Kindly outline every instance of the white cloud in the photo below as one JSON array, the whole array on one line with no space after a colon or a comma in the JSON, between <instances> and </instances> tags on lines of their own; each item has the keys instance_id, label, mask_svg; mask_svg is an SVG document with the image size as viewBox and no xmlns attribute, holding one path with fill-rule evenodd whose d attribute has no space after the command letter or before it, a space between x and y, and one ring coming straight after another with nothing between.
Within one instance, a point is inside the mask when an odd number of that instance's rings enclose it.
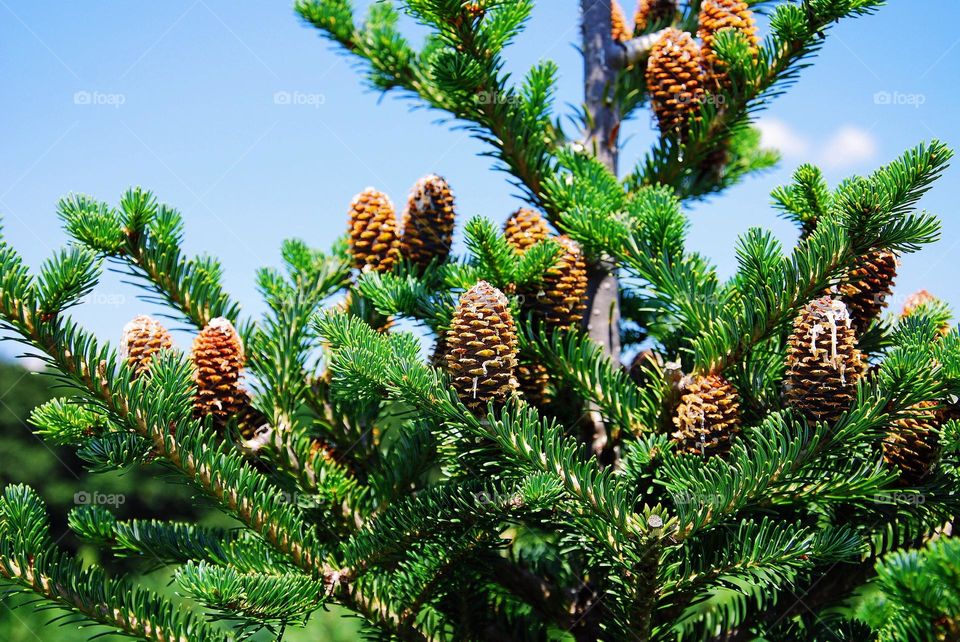
<instances>
[{"instance_id":1,"label":"white cloud","mask_svg":"<svg viewBox=\"0 0 960 642\"><path fill-rule=\"evenodd\" d=\"M867 131L854 126L843 126L826 143L820 155L823 165L834 168L846 168L858 165L873 159L877 155L878 147L876 139Z\"/></svg>"},{"instance_id":2,"label":"white cloud","mask_svg":"<svg viewBox=\"0 0 960 642\"><path fill-rule=\"evenodd\" d=\"M760 119L756 124L761 133L761 146L779 150L784 157L793 160L813 163L833 169L847 169L873 160L878 153L878 144L872 133L853 125L845 125L836 130L826 141L814 141L801 134L786 122L772 118Z\"/></svg>"},{"instance_id":3,"label":"white cloud","mask_svg":"<svg viewBox=\"0 0 960 642\"><path fill-rule=\"evenodd\" d=\"M760 119L756 124L761 133L761 145L764 147L778 149L784 156L792 157L805 155L809 151L810 142L799 134L786 123L777 119Z\"/></svg>"}]
</instances>

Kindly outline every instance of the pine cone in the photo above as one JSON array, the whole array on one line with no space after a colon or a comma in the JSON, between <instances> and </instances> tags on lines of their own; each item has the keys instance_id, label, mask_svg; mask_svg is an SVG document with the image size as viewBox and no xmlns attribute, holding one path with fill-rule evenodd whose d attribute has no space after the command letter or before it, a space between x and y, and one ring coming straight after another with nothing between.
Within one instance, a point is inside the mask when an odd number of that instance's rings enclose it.
<instances>
[{"instance_id":1,"label":"pine cone","mask_svg":"<svg viewBox=\"0 0 960 642\"><path fill-rule=\"evenodd\" d=\"M244 350L239 335L229 320L221 317L211 320L194 340L191 356L195 369L194 378L197 388L194 404L195 413L198 417L213 415L215 425L221 427L225 425L229 418L237 416L249 405L247 393L241 388L241 378L245 360Z\"/></svg>"},{"instance_id":2,"label":"pine cone","mask_svg":"<svg viewBox=\"0 0 960 642\"><path fill-rule=\"evenodd\" d=\"M611 38L615 41L625 42L631 38L631 30L627 27L625 13L617 0L610 0L611 18Z\"/></svg>"},{"instance_id":3,"label":"pine cone","mask_svg":"<svg viewBox=\"0 0 960 642\"><path fill-rule=\"evenodd\" d=\"M508 307L508 300L504 294L484 281L480 281L461 296L446 339L446 364L455 388L464 404L476 414L483 415L489 402L502 403L513 395L518 385L515 374L518 363L517 356L517 341L514 321Z\"/></svg>"},{"instance_id":4,"label":"pine cone","mask_svg":"<svg viewBox=\"0 0 960 642\"><path fill-rule=\"evenodd\" d=\"M856 346L856 336L845 305L840 301L824 296L807 304L795 320L793 332L788 340L787 369L785 380L785 394L788 405L799 411L810 420L834 422L849 408L855 397L857 381L865 370L861 355Z\"/></svg>"},{"instance_id":5,"label":"pine cone","mask_svg":"<svg viewBox=\"0 0 960 642\"><path fill-rule=\"evenodd\" d=\"M647 64L646 75L647 86L651 96L652 107L657 118L662 135L678 134L682 137L686 133L690 121L696 118L704 93L704 73L700 61L700 49L688 33L672 28L666 31L653 47Z\"/></svg>"},{"instance_id":6,"label":"pine cone","mask_svg":"<svg viewBox=\"0 0 960 642\"><path fill-rule=\"evenodd\" d=\"M901 313L901 317L906 318L916 313L921 306L929 305L938 302L938 298L925 289L922 289L908 296L904 303Z\"/></svg>"},{"instance_id":7,"label":"pine cone","mask_svg":"<svg viewBox=\"0 0 960 642\"><path fill-rule=\"evenodd\" d=\"M890 295L898 266L896 255L891 252L879 251L862 257L855 268L850 271L846 282L840 285L839 291L849 311L854 327L859 331L864 331L873 320L877 318L886 304L885 298Z\"/></svg>"},{"instance_id":8,"label":"pine cone","mask_svg":"<svg viewBox=\"0 0 960 642\"><path fill-rule=\"evenodd\" d=\"M754 57L759 53L758 30L748 4L742 0L703 0L699 15L699 27L697 35L704 42L701 49L705 67L712 77L716 79L720 87L726 83L727 77L723 68L726 64L719 60L712 47L717 33L723 29L732 28L741 32L749 40Z\"/></svg>"},{"instance_id":9,"label":"pine cone","mask_svg":"<svg viewBox=\"0 0 960 642\"><path fill-rule=\"evenodd\" d=\"M929 472L938 455L938 432L936 422L936 411L932 410L937 404L933 402L923 402L911 408L916 414L908 418L897 420L883 442L882 446L884 461L891 467L900 471L900 481L906 485L917 485Z\"/></svg>"},{"instance_id":10,"label":"pine cone","mask_svg":"<svg viewBox=\"0 0 960 642\"><path fill-rule=\"evenodd\" d=\"M676 0L639 0L634 18L634 35L641 35L661 25L666 25L672 22L676 15L677 8Z\"/></svg>"},{"instance_id":11,"label":"pine cone","mask_svg":"<svg viewBox=\"0 0 960 642\"><path fill-rule=\"evenodd\" d=\"M530 359L522 359L517 369L517 378L522 395L529 403L535 406L542 406L550 401L550 377L546 367L540 363Z\"/></svg>"},{"instance_id":12,"label":"pine cone","mask_svg":"<svg viewBox=\"0 0 960 642\"><path fill-rule=\"evenodd\" d=\"M555 239L562 249L561 253L553 267L546 271L537 291L533 293L532 306L536 313L551 329L571 327L579 323L583 317L588 280L586 266L579 246L565 235Z\"/></svg>"},{"instance_id":13,"label":"pine cone","mask_svg":"<svg viewBox=\"0 0 960 642\"><path fill-rule=\"evenodd\" d=\"M732 439L740 432L741 418L737 391L726 379L719 375L697 376L686 384L673 422L677 430L671 435L681 451L685 453L707 456L724 455L729 452Z\"/></svg>"},{"instance_id":14,"label":"pine cone","mask_svg":"<svg viewBox=\"0 0 960 642\"><path fill-rule=\"evenodd\" d=\"M403 217L403 234L400 240L400 254L415 265L423 269L434 260L442 264L447 258L451 250L455 219L454 198L446 181L437 175L428 175L417 181L412 190Z\"/></svg>"},{"instance_id":15,"label":"pine cone","mask_svg":"<svg viewBox=\"0 0 960 642\"><path fill-rule=\"evenodd\" d=\"M638 353L633 359L628 369L628 373L631 379L640 387L644 387L649 384L647 370L651 368L660 369L663 367L663 360L657 353L649 349L645 349Z\"/></svg>"},{"instance_id":16,"label":"pine cone","mask_svg":"<svg viewBox=\"0 0 960 642\"><path fill-rule=\"evenodd\" d=\"M364 271L372 270L383 272L390 271L397 257L398 251L397 225L394 206L387 195L372 188L368 188L353 198L349 212L349 225L350 245L354 260L354 266Z\"/></svg>"},{"instance_id":17,"label":"pine cone","mask_svg":"<svg viewBox=\"0 0 960 642\"><path fill-rule=\"evenodd\" d=\"M547 222L539 212L530 209L522 208L511 215L504 225L504 235L508 243L521 253L525 252L530 247L548 238L549 234L549 228Z\"/></svg>"},{"instance_id":18,"label":"pine cone","mask_svg":"<svg viewBox=\"0 0 960 642\"><path fill-rule=\"evenodd\" d=\"M133 371L133 376L138 377L148 372L153 355L159 351L172 349L173 341L169 332L157 321L147 315L139 315L132 320L124 327L120 344L120 356L126 358L128 365Z\"/></svg>"}]
</instances>

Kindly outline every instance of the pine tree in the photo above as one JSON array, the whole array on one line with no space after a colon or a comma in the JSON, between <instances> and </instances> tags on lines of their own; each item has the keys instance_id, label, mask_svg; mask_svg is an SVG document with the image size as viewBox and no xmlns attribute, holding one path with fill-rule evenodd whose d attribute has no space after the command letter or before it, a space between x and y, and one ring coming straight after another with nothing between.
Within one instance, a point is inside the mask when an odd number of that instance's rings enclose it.
<instances>
[{"instance_id":1,"label":"pine tree","mask_svg":"<svg viewBox=\"0 0 960 642\"><path fill-rule=\"evenodd\" d=\"M49 536L45 506L34 490L13 484L0 495L0 581L113 633L160 642L237 640L259 631L278 639L318 609L337 603L359 616L375 640L680 640L944 639L958 631L953 593L934 584L956 576L957 552L943 536L958 510L960 335L944 305L925 297L891 320L858 303L885 295L891 271L865 269L883 255L904 260L939 237L940 222L915 206L952 157L938 141L920 145L873 173L828 187L819 169L806 165L772 195L779 211L798 225L799 241L787 251L768 231L750 229L737 243L738 271L725 282L706 258L687 249L685 203L726 189L778 159L762 147L751 119L794 81L838 20L871 14L880 0L815 0L772 6L767 37L758 41L751 12L758 2L642 2L633 38L605 0L581 0L584 99L577 132L564 130L552 104L559 69L549 61L536 65L516 84L505 71L504 49L521 34L533 0L403 0L402 9L430 33L419 50L402 35L393 3L375 1L361 20L349 0L297 0L298 14L365 67L374 89L404 93L466 125L511 176L525 203L502 227L482 217L458 221L450 186L433 174L417 183L400 222L389 195L369 188L347 205L346 236L326 253L295 239L282 244L283 269L262 269L256 278L268 312L251 320L224 289L217 261L183 254L181 215L141 188L128 190L117 206L74 194L57 205L71 243L35 271L0 239L0 313L4 326L58 371L64 395L36 409L32 421L44 439L74 446L95 472L159 462L239 522L230 531L165 520L125 520L101 506L80 506L69 514L72 531L92 546L173 568L179 602L69 555ZM125 273L196 335L188 355L174 349L160 326L141 316L123 335L121 356L69 317L66 311L96 286L105 261ZM619 178L620 127L644 107L658 120L660 134L649 153ZM422 338L389 319L417 323L434 339L433 358L425 358ZM453 229L464 234L465 254L450 251Z\"/></svg>"}]
</instances>

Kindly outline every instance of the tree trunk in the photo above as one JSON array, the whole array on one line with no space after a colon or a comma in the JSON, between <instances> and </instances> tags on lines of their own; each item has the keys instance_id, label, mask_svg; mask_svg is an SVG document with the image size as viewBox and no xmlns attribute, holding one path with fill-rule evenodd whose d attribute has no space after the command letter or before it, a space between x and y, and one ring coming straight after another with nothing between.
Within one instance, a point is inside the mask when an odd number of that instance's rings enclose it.
<instances>
[{"instance_id":1,"label":"tree trunk","mask_svg":"<svg viewBox=\"0 0 960 642\"><path fill-rule=\"evenodd\" d=\"M584 60L584 104L587 116L587 127L584 144L612 173L617 174L620 115L612 99L612 92L617 72L607 61L611 35L611 12L609 0L581 0L582 34L582 48ZM587 315L583 321L590 337L600 345L613 361L619 361L621 351L619 326L620 318L618 281L611 264L600 261L591 266L587 299ZM612 444L608 443L606 428L598 411L589 407L583 432L590 441L592 451L606 463L613 463L616 459Z\"/></svg>"}]
</instances>

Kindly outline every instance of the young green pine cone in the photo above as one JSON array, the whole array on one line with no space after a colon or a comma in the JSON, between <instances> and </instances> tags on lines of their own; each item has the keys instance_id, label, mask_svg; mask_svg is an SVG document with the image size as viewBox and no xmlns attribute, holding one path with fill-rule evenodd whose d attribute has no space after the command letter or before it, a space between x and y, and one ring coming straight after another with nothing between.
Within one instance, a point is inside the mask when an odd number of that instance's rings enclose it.
<instances>
[{"instance_id":1,"label":"young green pine cone","mask_svg":"<svg viewBox=\"0 0 960 642\"><path fill-rule=\"evenodd\" d=\"M120 356L126 359L129 366L133 371L134 377L138 377L148 372L153 355L162 350L172 349L173 341L169 332L157 321L147 315L139 315L132 320L124 327L120 344Z\"/></svg>"},{"instance_id":2,"label":"young green pine cone","mask_svg":"<svg viewBox=\"0 0 960 642\"><path fill-rule=\"evenodd\" d=\"M403 232L400 242L400 254L416 266L424 268L434 260L442 264L447 258L452 248L455 219L454 198L446 181L437 175L429 175L417 181L412 190L403 217Z\"/></svg>"},{"instance_id":3,"label":"young green pine cone","mask_svg":"<svg viewBox=\"0 0 960 642\"><path fill-rule=\"evenodd\" d=\"M387 195L372 188L368 188L354 197L349 210L349 229L350 245L355 267L364 271L370 270L384 272L391 270L398 254L398 243L397 224L394 206Z\"/></svg>"},{"instance_id":4,"label":"young green pine cone","mask_svg":"<svg viewBox=\"0 0 960 642\"><path fill-rule=\"evenodd\" d=\"M624 42L630 39L631 33L626 23L626 17L622 8L617 0L610 0L611 18L611 36L612 40L617 41Z\"/></svg>"},{"instance_id":5,"label":"young green pine cone","mask_svg":"<svg viewBox=\"0 0 960 642\"><path fill-rule=\"evenodd\" d=\"M504 226L504 235L506 240L517 252L522 253L534 245L548 238L550 232L547 222L539 212L522 207L509 217Z\"/></svg>"},{"instance_id":6,"label":"young green pine cone","mask_svg":"<svg viewBox=\"0 0 960 642\"><path fill-rule=\"evenodd\" d=\"M676 15L677 7L676 0L639 0L634 17L634 34L639 36L661 25L665 26L672 22Z\"/></svg>"},{"instance_id":7,"label":"young green pine cone","mask_svg":"<svg viewBox=\"0 0 960 642\"><path fill-rule=\"evenodd\" d=\"M239 335L229 320L221 317L210 321L197 336L192 346L191 359L194 365L194 379L197 389L194 405L195 413L199 417L213 415L215 425L221 427L225 425L229 418L238 416L248 404L248 396L241 386L241 380L245 359L244 351Z\"/></svg>"},{"instance_id":8,"label":"young green pine cone","mask_svg":"<svg viewBox=\"0 0 960 642\"><path fill-rule=\"evenodd\" d=\"M552 329L570 327L579 323L583 317L588 280L586 265L579 246L565 235L554 239L563 248L554 266L547 270L533 298L532 305L538 316Z\"/></svg>"},{"instance_id":9,"label":"young green pine cone","mask_svg":"<svg viewBox=\"0 0 960 642\"><path fill-rule=\"evenodd\" d=\"M504 294L484 281L480 281L461 296L446 338L446 367L451 376L453 385L463 403L477 415L484 415L490 402L501 404L514 394L518 386L515 376L518 348L514 321L508 307L508 300Z\"/></svg>"},{"instance_id":10,"label":"young green pine cone","mask_svg":"<svg viewBox=\"0 0 960 642\"><path fill-rule=\"evenodd\" d=\"M662 136L678 135L682 138L688 129L689 123L697 117L704 92L704 72L702 68L699 47L688 33L672 28L666 31L652 48L646 70L646 80L653 110L657 118Z\"/></svg>"},{"instance_id":11,"label":"young green pine cone","mask_svg":"<svg viewBox=\"0 0 960 642\"><path fill-rule=\"evenodd\" d=\"M859 331L864 331L872 321L879 317L880 313L886 304L886 297L890 295L897 272L898 264L896 255L887 251L879 251L864 256L850 272L847 281L838 288L849 311L854 327Z\"/></svg>"},{"instance_id":12,"label":"young green pine cone","mask_svg":"<svg viewBox=\"0 0 960 642\"><path fill-rule=\"evenodd\" d=\"M718 32L730 28L735 29L745 36L755 57L759 51L758 30L748 4L742 0L703 0L699 15L699 28L697 34L703 43L701 50L705 66L710 75L721 85L726 83L727 77L723 68L725 64L717 56L713 49L713 44Z\"/></svg>"},{"instance_id":13,"label":"young green pine cone","mask_svg":"<svg viewBox=\"0 0 960 642\"><path fill-rule=\"evenodd\" d=\"M846 306L840 301L822 297L807 304L795 319L793 332L788 341L785 384L785 394L788 405L800 412L811 421L835 422L850 406L855 398L857 381L862 375L864 366L860 352L856 347L856 337Z\"/></svg>"},{"instance_id":14,"label":"young green pine cone","mask_svg":"<svg viewBox=\"0 0 960 642\"><path fill-rule=\"evenodd\" d=\"M737 390L726 379L719 375L696 376L685 385L673 422L677 430L672 435L680 450L685 453L705 456L724 455L729 452L732 440L740 431L741 417Z\"/></svg>"},{"instance_id":15,"label":"young green pine cone","mask_svg":"<svg viewBox=\"0 0 960 642\"><path fill-rule=\"evenodd\" d=\"M882 447L884 461L891 467L899 471L901 482L910 486L919 484L930 470L938 455L938 431L936 423L936 411L932 409L938 404L932 402L923 402L911 408L916 414L910 417L897 420L883 442Z\"/></svg>"}]
</instances>

